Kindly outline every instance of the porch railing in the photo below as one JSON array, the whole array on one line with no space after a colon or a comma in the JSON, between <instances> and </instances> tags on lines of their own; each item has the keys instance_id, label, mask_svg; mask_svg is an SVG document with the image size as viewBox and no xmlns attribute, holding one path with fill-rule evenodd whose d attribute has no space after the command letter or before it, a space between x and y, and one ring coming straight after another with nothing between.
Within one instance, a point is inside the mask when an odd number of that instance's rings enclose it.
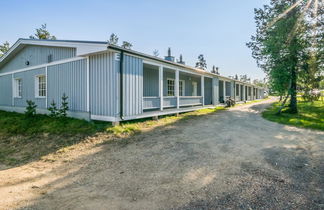
<instances>
[{"instance_id":1,"label":"porch railing","mask_svg":"<svg viewBox=\"0 0 324 210\"><path fill-rule=\"evenodd\" d=\"M183 96L179 97L180 101L179 102L179 106L195 106L202 105L203 103L203 97L201 96ZM143 108L144 110L155 109L159 109L160 107L160 97L143 97ZM163 108L176 108L177 106L177 97L169 96L164 96L163 99Z\"/></svg>"},{"instance_id":2,"label":"porch railing","mask_svg":"<svg viewBox=\"0 0 324 210\"><path fill-rule=\"evenodd\" d=\"M203 103L203 97L201 96L181 96L180 99L180 106L191 106L202 105Z\"/></svg>"},{"instance_id":3,"label":"porch railing","mask_svg":"<svg viewBox=\"0 0 324 210\"><path fill-rule=\"evenodd\" d=\"M143 109L156 109L160 108L160 97L143 97Z\"/></svg>"}]
</instances>

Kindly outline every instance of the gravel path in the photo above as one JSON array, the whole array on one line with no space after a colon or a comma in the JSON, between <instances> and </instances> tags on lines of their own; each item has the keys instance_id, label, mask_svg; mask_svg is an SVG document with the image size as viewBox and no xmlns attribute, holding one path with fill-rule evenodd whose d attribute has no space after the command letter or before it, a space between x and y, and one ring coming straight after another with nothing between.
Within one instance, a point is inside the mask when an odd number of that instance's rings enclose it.
<instances>
[{"instance_id":1,"label":"gravel path","mask_svg":"<svg viewBox=\"0 0 324 210\"><path fill-rule=\"evenodd\" d=\"M166 126L156 128L134 136L129 144L107 144L99 147L88 154L53 169L29 167L31 178L13 184L7 185L0 181L0 197L6 196L6 202L2 203L6 207L20 207L24 209L207 209L241 208L246 209L324 209L324 132L291 127L267 121L261 117L260 112L272 101L265 101L257 104L239 106L232 109L193 119L188 119ZM15 168L15 172L29 170ZM0 177L7 172L1 172Z\"/></svg>"}]
</instances>

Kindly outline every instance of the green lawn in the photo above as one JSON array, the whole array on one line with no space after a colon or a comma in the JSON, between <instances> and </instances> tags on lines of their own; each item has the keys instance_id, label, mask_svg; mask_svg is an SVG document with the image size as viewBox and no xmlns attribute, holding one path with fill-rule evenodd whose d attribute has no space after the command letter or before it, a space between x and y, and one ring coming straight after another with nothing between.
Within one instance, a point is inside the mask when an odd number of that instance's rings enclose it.
<instances>
[{"instance_id":1,"label":"green lawn","mask_svg":"<svg viewBox=\"0 0 324 210\"><path fill-rule=\"evenodd\" d=\"M266 119L276 122L284 124L291 125L299 127L315 129L322 130L324 130L324 102L323 100L317 101L313 103L304 101L300 98L298 100L298 109L299 113L298 114L294 114L286 113L287 108L283 108L283 112L280 116L276 114L279 108L280 104L281 103L276 103L274 104L262 113L262 116Z\"/></svg>"}]
</instances>

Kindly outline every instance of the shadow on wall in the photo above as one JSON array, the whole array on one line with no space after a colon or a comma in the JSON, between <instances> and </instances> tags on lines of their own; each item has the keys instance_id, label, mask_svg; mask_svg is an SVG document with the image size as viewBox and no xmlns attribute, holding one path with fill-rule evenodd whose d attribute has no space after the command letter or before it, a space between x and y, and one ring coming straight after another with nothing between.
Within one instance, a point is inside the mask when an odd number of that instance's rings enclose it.
<instances>
[{"instance_id":1,"label":"shadow on wall","mask_svg":"<svg viewBox=\"0 0 324 210\"><path fill-rule=\"evenodd\" d=\"M41 187L49 190L29 201L30 205L23 207L29 209L56 208L60 209L73 208L93 209L106 207L113 209L141 209L150 208L154 209L169 208L183 209L264 208L276 209L287 208L319 208L324 202L319 189L323 189L323 178L319 176L323 171L323 155L313 156L311 148L285 148L282 144L269 146L263 144L268 141L276 140L277 132L282 132L286 135L300 135L300 130L290 131L285 130L284 126L275 124L269 129L274 133L265 140L261 139L252 151L248 137L252 135L251 130L244 132L248 126L257 124L259 122L242 123L242 127L223 125L233 122L230 116L237 116L236 121L244 122L245 117L252 114L257 120L264 120L253 113L226 110L226 114L211 114L207 116L200 116L190 120L186 118L175 123L155 128L129 138L116 140L109 144L100 145L100 149L95 153L75 160L78 169ZM241 132L240 138L233 138L234 133L223 133L237 128ZM255 129L255 135L261 135L264 129ZM65 166L54 171L66 170ZM246 153L242 148L246 148L250 150ZM194 125L196 130L192 131Z\"/></svg>"}]
</instances>

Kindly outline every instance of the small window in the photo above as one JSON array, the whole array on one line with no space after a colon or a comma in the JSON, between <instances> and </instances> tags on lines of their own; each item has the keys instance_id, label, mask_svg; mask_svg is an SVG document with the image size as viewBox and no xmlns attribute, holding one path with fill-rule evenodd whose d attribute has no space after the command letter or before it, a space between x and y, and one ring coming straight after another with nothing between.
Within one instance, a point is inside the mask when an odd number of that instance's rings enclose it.
<instances>
[{"instance_id":1,"label":"small window","mask_svg":"<svg viewBox=\"0 0 324 210\"><path fill-rule=\"evenodd\" d=\"M175 96L175 80L173 79L167 79L167 96Z\"/></svg>"},{"instance_id":2,"label":"small window","mask_svg":"<svg viewBox=\"0 0 324 210\"><path fill-rule=\"evenodd\" d=\"M185 94L185 81L183 80L179 80L179 96L184 96Z\"/></svg>"},{"instance_id":3,"label":"small window","mask_svg":"<svg viewBox=\"0 0 324 210\"><path fill-rule=\"evenodd\" d=\"M53 56L54 55L50 54L48 56L48 63L51 63L53 60Z\"/></svg>"},{"instance_id":4,"label":"small window","mask_svg":"<svg viewBox=\"0 0 324 210\"><path fill-rule=\"evenodd\" d=\"M35 86L35 96L39 98L47 97L46 96L46 76L44 75L38 75L37 77L36 75Z\"/></svg>"},{"instance_id":5,"label":"small window","mask_svg":"<svg viewBox=\"0 0 324 210\"><path fill-rule=\"evenodd\" d=\"M14 80L14 97L17 98L21 98L22 96L22 79L21 79L18 78Z\"/></svg>"}]
</instances>

